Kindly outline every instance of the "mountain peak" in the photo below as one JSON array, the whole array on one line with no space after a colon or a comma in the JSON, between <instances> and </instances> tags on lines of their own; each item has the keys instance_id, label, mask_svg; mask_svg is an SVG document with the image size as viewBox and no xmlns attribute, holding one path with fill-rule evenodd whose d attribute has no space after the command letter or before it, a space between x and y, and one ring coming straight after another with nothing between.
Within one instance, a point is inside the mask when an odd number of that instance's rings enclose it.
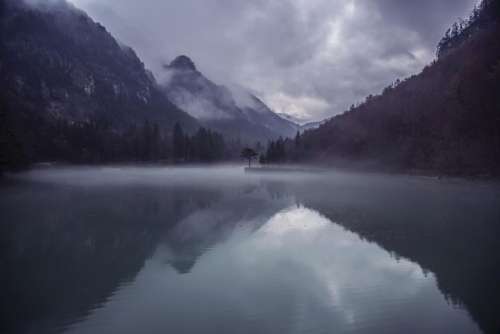
<instances>
[{"instance_id":1,"label":"mountain peak","mask_svg":"<svg viewBox=\"0 0 500 334\"><path fill-rule=\"evenodd\" d=\"M173 68L180 70L187 70L196 71L196 67L194 63L188 56L184 55L179 55L181 56L176 57L169 65L168 67Z\"/></svg>"}]
</instances>

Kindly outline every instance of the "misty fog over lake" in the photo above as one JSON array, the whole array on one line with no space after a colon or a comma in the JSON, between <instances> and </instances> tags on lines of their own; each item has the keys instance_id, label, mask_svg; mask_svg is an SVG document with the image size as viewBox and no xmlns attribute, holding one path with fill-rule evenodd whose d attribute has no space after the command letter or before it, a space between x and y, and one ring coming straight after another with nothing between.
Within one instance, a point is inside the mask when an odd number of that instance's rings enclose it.
<instances>
[{"instance_id":1,"label":"misty fog over lake","mask_svg":"<svg viewBox=\"0 0 500 334\"><path fill-rule=\"evenodd\" d=\"M0 186L2 268L1 295L2 333L414 333L489 333L499 327L500 263L498 252L500 186L497 182L475 181L332 171L327 172L247 173L239 166L200 166L187 167L131 166L41 168L5 177Z\"/></svg>"}]
</instances>

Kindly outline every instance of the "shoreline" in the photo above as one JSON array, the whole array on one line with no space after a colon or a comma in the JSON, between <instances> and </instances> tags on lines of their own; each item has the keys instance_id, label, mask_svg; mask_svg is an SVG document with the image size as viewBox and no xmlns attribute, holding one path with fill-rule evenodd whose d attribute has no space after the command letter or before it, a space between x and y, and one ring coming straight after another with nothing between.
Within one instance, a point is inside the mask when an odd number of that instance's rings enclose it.
<instances>
[{"instance_id":1,"label":"shoreline","mask_svg":"<svg viewBox=\"0 0 500 334\"><path fill-rule=\"evenodd\" d=\"M361 173L401 176L409 176L422 177L439 180L444 179L451 180L455 179L475 181L500 181L500 176L484 174L448 173L440 173L430 170L411 170L384 168L365 168L353 166L343 166L327 164L285 164L261 165L257 164L249 167L242 161L237 160L210 162L174 162L170 160L164 160L160 161L142 162L137 161L98 163L74 163L58 161L43 162L39 162L13 170L2 170L0 173L0 178L10 174L16 174L38 169L47 169L61 167L165 167L188 168L192 167L207 166L211 167L229 165L243 167L244 173L327 173L335 170L344 172Z\"/></svg>"}]
</instances>

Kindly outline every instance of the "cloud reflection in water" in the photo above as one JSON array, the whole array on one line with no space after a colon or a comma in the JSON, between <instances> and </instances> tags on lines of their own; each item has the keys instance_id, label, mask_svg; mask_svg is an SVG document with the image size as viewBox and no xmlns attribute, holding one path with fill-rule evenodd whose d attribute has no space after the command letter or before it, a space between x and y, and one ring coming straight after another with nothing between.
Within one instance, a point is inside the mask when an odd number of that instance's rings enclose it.
<instances>
[{"instance_id":1,"label":"cloud reflection in water","mask_svg":"<svg viewBox=\"0 0 500 334\"><path fill-rule=\"evenodd\" d=\"M148 261L133 283L117 291L103 307L94 311L87 319L67 329L71 333L112 332L131 333L141 332L145 328L152 333L176 332L205 333L306 333L341 332L367 333L436 332L472 333L480 332L465 311L448 304L438 289L434 274L425 275L419 265L404 259L396 259L376 244L367 242L311 209L294 206L275 214L256 231L242 223L228 236L199 257L187 274L178 273L169 263L172 255L166 246L159 246L154 256Z\"/></svg>"}]
</instances>

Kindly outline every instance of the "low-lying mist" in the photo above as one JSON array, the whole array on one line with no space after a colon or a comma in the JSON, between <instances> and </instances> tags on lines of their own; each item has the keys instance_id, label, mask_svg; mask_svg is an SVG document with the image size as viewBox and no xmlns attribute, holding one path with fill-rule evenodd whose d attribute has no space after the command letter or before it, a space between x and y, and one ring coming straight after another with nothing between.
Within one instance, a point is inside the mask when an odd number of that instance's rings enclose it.
<instances>
[{"instance_id":1,"label":"low-lying mist","mask_svg":"<svg viewBox=\"0 0 500 334\"><path fill-rule=\"evenodd\" d=\"M298 182L317 177L314 173L308 172L304 169L298 169L294 166L280 166L281 172L252 173L246 172L244 165L232 164L209 165L197 164L179 166L139 165L78 166L55 166L36 168L23 173L9 174L9 178L20 180L72 185L98 186L105 185L138 185L136 184L155 186L183 185L204 185L235 186L262 179Z\"/></svg>"}]
</instances>

